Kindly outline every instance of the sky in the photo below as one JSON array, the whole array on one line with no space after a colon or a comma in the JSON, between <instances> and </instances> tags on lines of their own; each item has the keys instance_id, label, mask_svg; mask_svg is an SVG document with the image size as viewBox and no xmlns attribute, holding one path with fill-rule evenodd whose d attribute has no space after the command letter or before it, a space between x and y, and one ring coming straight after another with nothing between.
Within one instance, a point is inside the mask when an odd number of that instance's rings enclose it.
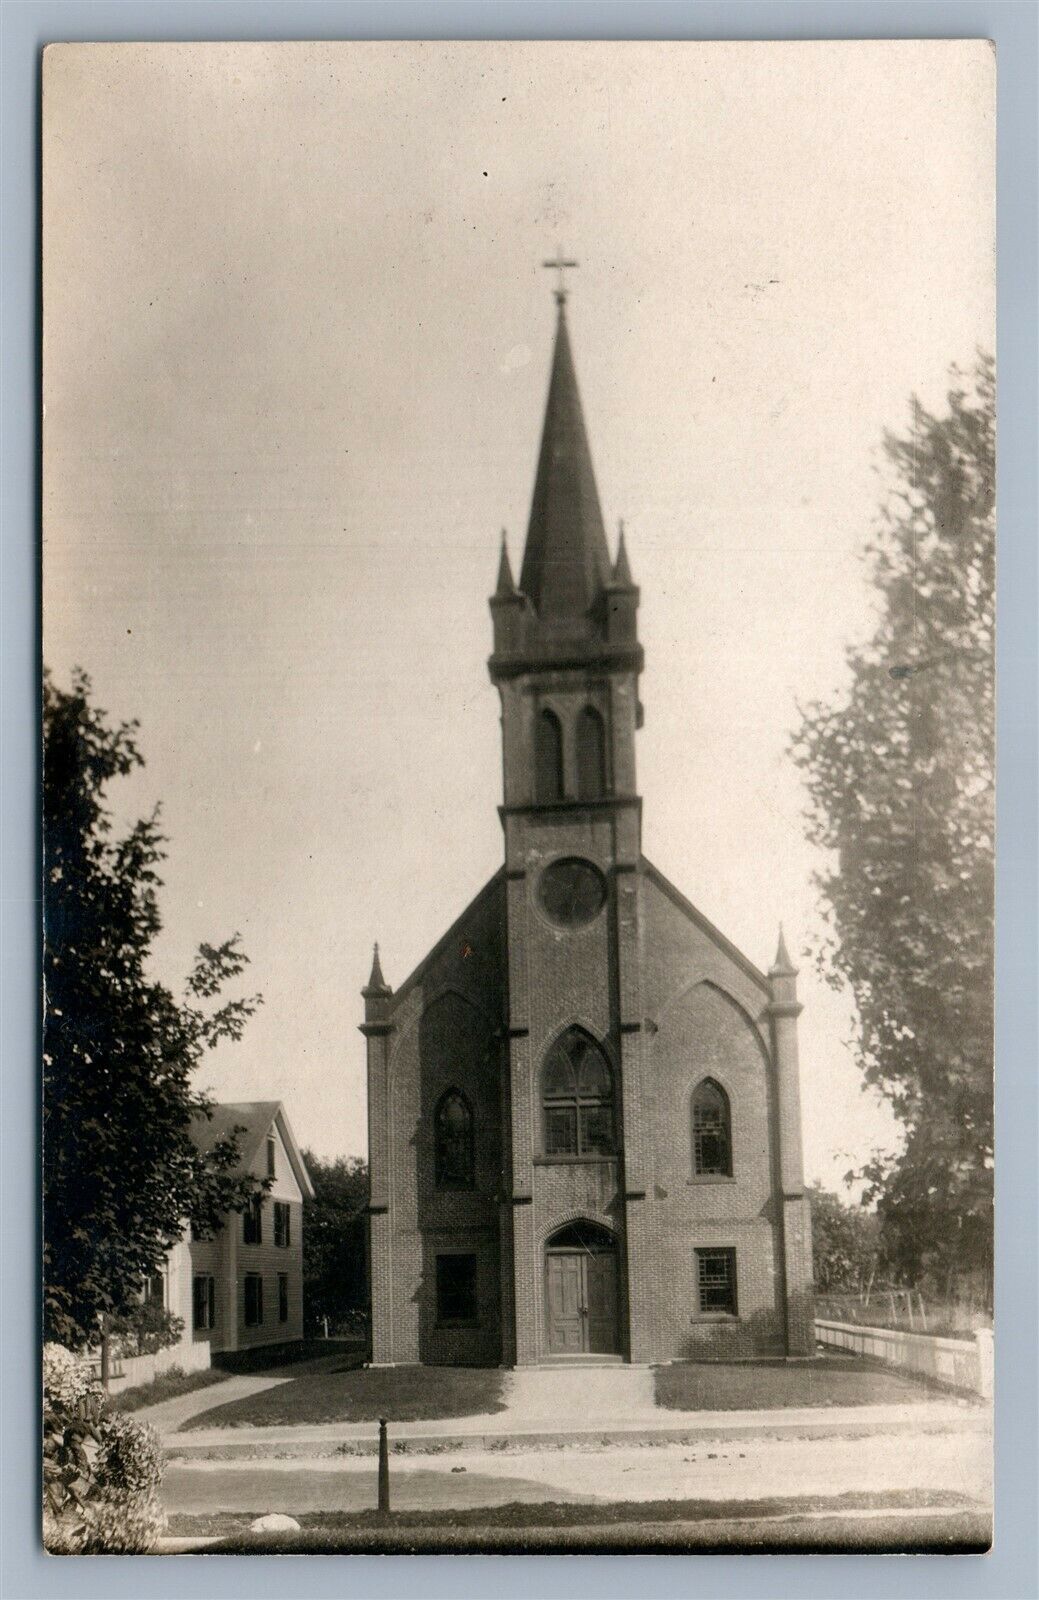
<instances>
[{"instance_id":1,"label":"sky","mask_svg":"<svg viewBox=\"0 0 1039 1600\"><path fill-rule=\"evenodd\" d=\"M823 923L812 874L827 865L805 839L803 789L786 749L803 705L840 696L847 644L869 633L873 602L863 554L883 487L882 434L906 429L910 394L940 407L950 366L994 345L994 59L982 41L805 44L295 44L51 46L44 63L44 656L60 685L81 665L112 719L138 718L146 768L109 795L123 821L161 804L168 849L155 973L179 989L197 944L240 932L263 1003L241 1042L208 1056L199 1082L223 1099L283 1098L299 1141L325 1158L366 1150L362 988L377 938L388 982L398 985L500 864L500 744L488 610L503 526L518 571L543 417L554 320L551 277L540 265L559 245L573 258L568 319L597 480L612 540L621 517L641 602L646 720L637 745L646 855L760 967L770 964L781 919L799 963L805 1172L830 1186L898 1132L855 1066L853 1004L814 968Z\"/></svg>"}]
</instances>

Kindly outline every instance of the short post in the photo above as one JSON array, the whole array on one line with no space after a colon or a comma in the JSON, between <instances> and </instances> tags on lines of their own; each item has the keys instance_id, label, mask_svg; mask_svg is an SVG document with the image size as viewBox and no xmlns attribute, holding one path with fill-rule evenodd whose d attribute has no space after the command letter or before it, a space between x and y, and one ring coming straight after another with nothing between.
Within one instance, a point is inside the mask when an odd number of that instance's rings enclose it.
<instances>
[{"instance_id":1,"label":"short post","mask_svg":"<svg viewBox=\"0 0 1039 1600\"><path fill-rule=\"evenodd\" d=\"M107 1313L102 1313L101 1320L100 1353L100 1377L103 1388L108 1391L110 1383L110 1338Z\"/></svg>"},{"instance_id":2,"label":"short post","mask_svg":"<svg viewBox=\"0 0 1039 1600\"><path fill-rule=\"evenodd\" d=\"M379 1423L378 1495L378 1510L380 1514L388 1514L390 1509L389 1471L388 1456L387 1423L386 1418L380 1418Z\"/></svg>"}]
</instances>

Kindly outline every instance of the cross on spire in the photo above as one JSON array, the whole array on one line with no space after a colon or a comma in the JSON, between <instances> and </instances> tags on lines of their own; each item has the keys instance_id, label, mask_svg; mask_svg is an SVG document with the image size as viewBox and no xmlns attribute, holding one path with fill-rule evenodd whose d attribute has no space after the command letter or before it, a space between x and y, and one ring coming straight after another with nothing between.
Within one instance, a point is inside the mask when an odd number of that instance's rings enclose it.
<instances>
[{"instance_id":1,"label":"cross on spire","mask_svg":"<svg viewBox=\"0 0 1039 1600\"><path fill-rule=\"evenodd\" d=\"M574 260L564 258L562 248L558 245L556 258L542 262L543 269L554 270L558 272L558 283L554 292L557 304L561 306L565 304L567 294L565 280L565 271L569 269L576 269L579 264Z\"/></svg>"}]
</instances>

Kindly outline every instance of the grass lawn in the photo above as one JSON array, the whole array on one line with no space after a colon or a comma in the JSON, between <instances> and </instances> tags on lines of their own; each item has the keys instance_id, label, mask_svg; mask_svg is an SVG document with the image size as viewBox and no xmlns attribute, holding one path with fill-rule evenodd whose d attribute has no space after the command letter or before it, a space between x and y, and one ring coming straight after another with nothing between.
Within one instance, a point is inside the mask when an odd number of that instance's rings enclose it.
<instances>
[{"instance_id":1,"label":"grass lawn","mask_svg":"<svg viewBox=\"0 0 1039 1600\"><path fill-rule=\"evenodd\" d=\"M157 1376L151 1383L128 1388L111 1396L109 1402L111 1409L122 1412L133 1412L194 1391L222 1383L228 1376L225 1372L213 1368L187 1373L175 1368Z\"/></svg>"},{"instance_id":2,"label":"grass lawn","mask_svg":"<svg viewBox=\"0 0 1039 1600\"><path fill-rule=\"evenodd\" d=\"M463 1417L505 1409L501 1394L505 1375L500 1369L407 1366L384 1369L358 1369L345 1366L302 1376L257 1395L218 1406L189 1420L182 1428L282 1425L374 1421L385 1416L390 1422Z\"/></svg>"},{"instance_id":3,"label":"grass lawn","mask_svg":"<svg viewBox=\"0 0 1039 1600\"><path fill-rule=\"evenodd\" d=\"M656 1405L663 1408L686 1411L711 1411L917 1403L935 1399L934 1390L910 1378L865 1364L856 1358L824 1357L805 1365L780 1362L730 1363L683 1363L654 1368Z\"/></svg>"},{"instance_id":4,"label":"grass lawn","mask_svg":"<svg viewBox=\"0 0 1039 1600\"><path fill-rule=\"evenodd\" d=\"M966 1510L960 1495L895 1491L881 1494L851 1493L835 1497L795 1497L747 1501L684 1501L512 1504L452 1512L402 1512L383 1517L374 1511L301 1513L299 1533L254 1534L247 1531L252 1515L243 1513L236 1529L227 1514L170 1520L172 1534L199 1536L223 1534L219 1544L208 1546L202 1553L292 1553L486 1551L581 1550L639 1548L824 1548L828 1546L892 1549L985 1549L988 1544L989 1519L983 1511ZM945 1515L882 1522L874 1528L869 1522L845 1520L845 1513L920 1510L925 1508ZM788 1519L751 1532L746 1519ZM837 1525L811 1520L822 1512Z\"/></svg>"}]
</instances>

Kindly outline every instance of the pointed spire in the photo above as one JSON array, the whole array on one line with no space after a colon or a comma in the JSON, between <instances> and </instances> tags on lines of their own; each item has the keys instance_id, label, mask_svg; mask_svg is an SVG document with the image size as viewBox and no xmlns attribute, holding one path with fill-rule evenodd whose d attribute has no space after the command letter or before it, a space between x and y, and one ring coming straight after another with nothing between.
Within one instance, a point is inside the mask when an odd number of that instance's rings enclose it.
<instances>
[{"instance_id":1,"label":"pointed spire","mask_svg":"<svg viewBox=\"0 0 1039 1600\"><path fill-rule=\"evenodd\" d=\"M495 599L508 599L514 597L516 593L508 552L506 530L502 529L501 551L495 595Z\"/></svg>"},{"instance_id":2,"label":"pointed spire","mask_svg":"<svg viewBox=\"0 0 1039 1600\"><path fill-rule=\"evenodd\" d=\"M619 526L619 539L616 559L613 570L612 580L613 586L635 588L626 549L624 523L620 519Z\"/></svg>"},{"instance_id":3,"label":"pointed spire","mask_svg":"<svg viewBox=\"0 0 1039 1600\"><path fill-rule=\"evenodd\" d=\"M797 970L793 964L786 945L783 927L780 922L776 956L770 971L770 976L797 976Z\"/></svg>"},{"instance_id":4,"label":"pointed spire","mask_svg":"<svg viewBox=\"0 0 1039 1600\"><path fill-rule=\"evenodd\" d=\"M373 959L371 971L368 982L362 992L363 997L368 998L372 997L389 996L392 991L386 982L382 972L380 960L378 943L376 942L373 948Z\"/></svg>"},{"instance_id":5,"label":"pointed spire","mask_svg":"<svg viewBox=\"0 0 1039 1600\"><path fill-rule=\"evenodd\" d=\"M558 296L558 321L543 431L520 583L541 619L556 621L585 619L611 577L610 561L567 329L564 294Z\"/></svg>"}]
</instances>

